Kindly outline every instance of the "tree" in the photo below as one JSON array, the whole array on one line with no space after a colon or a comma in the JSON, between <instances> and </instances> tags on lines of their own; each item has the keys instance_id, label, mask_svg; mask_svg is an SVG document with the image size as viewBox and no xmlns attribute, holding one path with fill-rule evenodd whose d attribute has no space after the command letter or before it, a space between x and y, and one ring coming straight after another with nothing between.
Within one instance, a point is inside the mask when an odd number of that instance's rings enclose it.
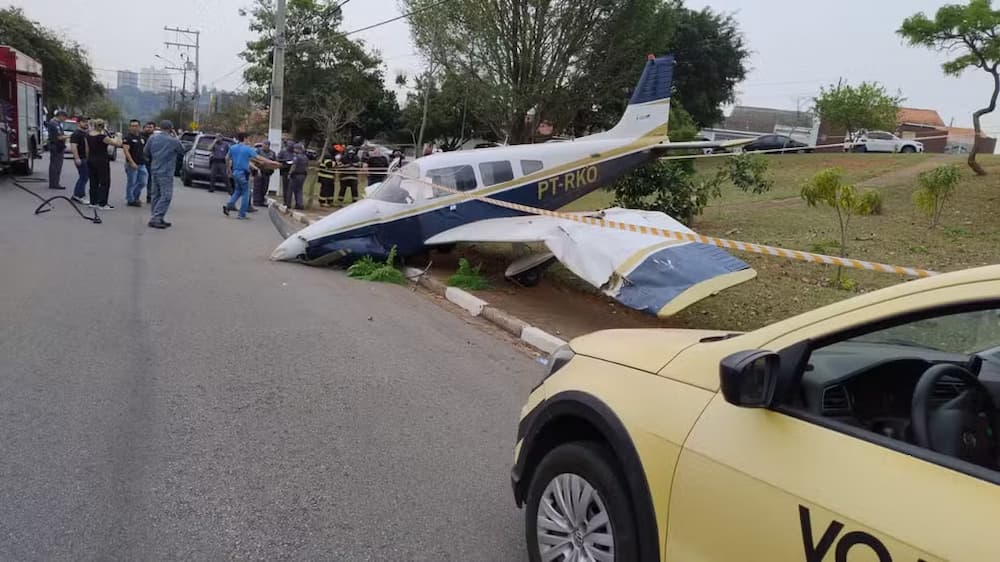
<instances>
[{"instance_id":1,"label":"tree","mask_svg":"<svg viewBox=\"0 0 1000 562\"><path fill-rule=\"evenodd\" d=\"M649 53L664 54L672 52L678 57L674 84L676 98L683 101L699 125L711 124L721 117L719 105L733 99L734 87L746 74L745 61L748 54L732 19L707 10L692 11L677 1L651 0L493 0L457 0L414 14L410 25L419 50L444 66L452 74L469 77L468 92L484 101L481 118L498 138L508 137L514 143L530 141L534 122L550 121L559 129L581 134L610 127L619 119ZM403 0L408 11L435 6L434 0ZM529 110L534 110L535 120L526 119Z\"/></svg>"},{"instance_id":2,"label":"tree","mask_svg":"<svg viewBox=\"0 0 1000 562\"><path fill-rule=\"evenodd\" d=\"M0 11L0 44L8 45L39 61L43 65L44 80L43 95L51 112L54 108L79 109L91 99L104 93L104 88L98 83L85 51L78 43L65 40L58 34L29 19L20 8L5 8Z\"/></svg>"},{"instance_id":3,"label":"tree","mask_svg":"<svg viewBox=\"0 0 1000 562\"><path fill-rule=\"evenodd\" d=\"M247 96L239 95L235 95L226 97L224 102L220 101L221 108L202 117L200 125L200 129L218 131L228 134L233 134L238 131L251 132L251 126L250 117L253 111L253 105Z\"/></svg>"},{"instance_id":4,"label":"tree","mask_svg":"<svg viewBox=\"0 0 1000 562\"><path fill-rule=\"evenodd\" d=\"M363 107L361 103L355 100L350 100L335 92L324 94L317 93L310 118L322 132L323 138L323 147L321 158L325 157L338 134L350 123L355 122Z\"/></svg>"},{"instance_id":5,"label":"tree","mask_svg":"<svg viewBox=\"0 0 1000 562\"><path fill-rule=\"evenodd\" d=\"M413 138L412 142L419 148L422 144L421 138L434 141L445 151L456 150L472 138L479 135L488 136L483 132L484 127L479 117L482 112L480 100L470 94L462 77L448 74L434 80L428 80L423 77L416 79L414 91L409 93L401 115L401 123L404 129L410 132ZM418 134L423 125L425 130L423 135ZM424 111L427 107L426 118Z\"/></svg>"},{"instance_id":6,"label":"tree","mask_svg":"<svg viewBox=\"0 0 1000 562\"><path fill-rule=\"evenodd\" d=\"M381 132L381 127L392 126L397 111L394 96L385 89L380 59L377 54L368 52L362 42L350 40L339 28L343 18L339 0L287 0L286 43L283 122L289 124L294 136L307 140L317 134L322 134L323 127L316 124L313 113L317 93L330 93L362 104L363 110L351 125L355 132L372 137ZM273 0L255 0L251 8L240 10L241 15L250 16L250 30L258 34L257 39L249 42L241 55L249 64L244 73L252 99L265 104L270 102L275 11Z\"/></svg>"},{"instance_id":7,"label":"tree","mask_svg":"<svg viewBox=\"0 0 1000 562\"><path fill-rule=\"evenodd\" d=\"M123 115L120 106L107 96L102 94L102 96L93 98L84 105L81 109L84 115L93 118L99 118L105 120L108 125L112 127L116 125L120 125Z\"/></svg>"},{"instance_id":8,"label":"tree","mask_svg":"<svg viewBox=\"0 0 1000 562\"><path fill-rule=\"evenodd\" d=\"M814 99L815 111L824 121L837 128L844 128L849 136L862 129L881 129L894 130L900 105L904 98L887 94L884 87L876 83L863 82L856 87L841 82L828 88L822 86L820 95Z\"/></svg>"},{"instance_id":9,"label":"tree","mask_svg":"<svg viewBox=\"0 0 1000 562\"><path fill-rule=\"evenodd\" d=\"M931 218L931 228L936 228L945 204L949 200L961 178L960 172L956 164L938 167L918 175L919 188L914 194L914 201L917 207Z\"/></svg>"},{"instance_id":10,"label":"tree","mask_svg":"<svg viewBox=\"0 0 1000 562\"><path fill-rule=\"evenodd\" d=\"M941 65L946 75L959 76L968 68L977 68L988 73L994 82L989 104L973 113L973 121L976 137L967 163L979 176L986 175L985 170L975 161L982 140L981 116L995 111L1000 90L1000 11L992 9L991 0L970 0L967 5L953 4L940 7L932 21L922 12L905 19L897 33L905 38L911 46L922 46L947 52L955 57Z\"/></svg>"},{"instance_id":11,"label":"tree","mask_svg":"<svg viewBox=\"0 0 1000 562\"><path fill-rule=\"evenodd\" d=\"M841 170L834 168L827 168L816 173L801 189L801 196L810 207L824 205L834 209L837 215L840 232L840 255L845 258L848 254L847 240L850 221L854 215L865 215L876 214L881 211L881 196L877 191L871 190L859 193L853 185L846 184L843 180ZM835 283L841 285L841 268L838 267Z\"/></svg>"}]
</instances>

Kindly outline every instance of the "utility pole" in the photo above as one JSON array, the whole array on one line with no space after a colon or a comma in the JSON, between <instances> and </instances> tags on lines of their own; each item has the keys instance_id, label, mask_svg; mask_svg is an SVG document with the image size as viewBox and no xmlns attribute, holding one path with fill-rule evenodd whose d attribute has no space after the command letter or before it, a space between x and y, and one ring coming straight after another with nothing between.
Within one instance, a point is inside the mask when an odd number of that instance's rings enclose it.
<instances>
[{"instance_id":1,"label":"utility pole","mask_svg":"<svg viewBox=\"0 0 1000 562\"><path fill-rule=\"evenodd\" d=\"M194 71L193 108L193 122L197 125L198 121L199 109L198 107L200 94L200 31L196 30L178 28L165 26L163 30L185 35L189 43L167 42L163 42L167 47L174 46L179 48L194 49L195 55ZM185 75L186 73L186 68L190 66L190 59L185 63ZM190 42L192 36L194 43Z\"/></svg>"},{"instance_id":2,"label":"utility pole","mask_svg":"<svg viewBox=\"0 0 1000 562\"><path fill-rule=\"evenodd\" d=\"M268 137L275 152L281 151L282 117L283 107L284 60L286 45L285 31L286 21L286 0L277 0L275 37L273 61ZM272 174L269 190L277 192L277 188L280 183L279 174Z\"/></svg>"}]
</instances>

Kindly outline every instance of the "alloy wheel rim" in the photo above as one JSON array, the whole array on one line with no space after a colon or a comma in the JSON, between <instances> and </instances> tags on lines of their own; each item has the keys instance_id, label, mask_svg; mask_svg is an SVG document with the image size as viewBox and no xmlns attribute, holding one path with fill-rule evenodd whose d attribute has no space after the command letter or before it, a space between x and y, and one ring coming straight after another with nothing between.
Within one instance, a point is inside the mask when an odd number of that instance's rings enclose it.
<instances>
[{"instance_id":1,"label":"alloy wheel rim","mask_svg":"<svg viewBox=\"0 0 1000 562\"><path fill-rule=\"evenodd\" d=\"M550 562L614 562L615 556L613 529L605 504L595 488L583 478L575 474L565 473L556 476L548 483L541 497L536 520L537 542L542 561Z\"/></svg>"}]
</instances>

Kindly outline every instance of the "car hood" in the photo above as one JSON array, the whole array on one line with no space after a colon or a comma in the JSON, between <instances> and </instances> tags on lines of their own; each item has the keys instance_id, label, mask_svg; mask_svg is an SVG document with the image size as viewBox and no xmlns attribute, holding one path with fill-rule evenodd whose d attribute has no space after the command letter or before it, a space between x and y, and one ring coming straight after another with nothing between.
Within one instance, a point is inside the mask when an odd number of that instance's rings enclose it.
<instances>
[{"instance_id":1,"label":"car hood","mask_svg":"<svg viewBox=\"0 0 1000 562\"><path fill-rule=\"evenodd\" d=\"M677 329L620 329L599 331L575 338L568 344L575 353L619 364L636 369L656 374L679 353L690 346L698 344L705 338L720 338L732 333L724 331Z\"/></svg>"}]
</instances>

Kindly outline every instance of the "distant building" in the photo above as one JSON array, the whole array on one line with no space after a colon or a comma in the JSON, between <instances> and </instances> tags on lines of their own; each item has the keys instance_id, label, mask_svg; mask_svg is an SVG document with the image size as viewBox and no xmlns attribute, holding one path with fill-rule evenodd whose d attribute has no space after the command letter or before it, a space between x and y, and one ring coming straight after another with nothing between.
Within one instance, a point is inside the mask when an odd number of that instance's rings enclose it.
<instances>
[{"instance_id":1,"label":"distant building","mask_svg":"<svg viewBox=\"0 0 1000 562\"><path fill-rule=\"evenodd\" d=\"M900 138L919 140L924 146L925 153L967 153L971 151L975 138L975 132L972 128L947 127L936 110L904 107L899 110L894 131ZM821 144L836 144L844 141L847 132L842 129L836 131L825 122L820 127L819 139ZM984 135L981 141L981 153L990 154L994 152L997 140ZM841 146L828 148L827 151L841 151Z\"/></svg>"},{"instance_id":2,"label":"distant building","mask_svg":"<svg viewBox=\"0 0 1000 562\"><path fill-rule=\"evenodd\" d=\"M171 90L172 80L168 71L151 67L141 69L139 76L139 89L155 93L166 92Z\"/></svg>"},{"instance_id":3,"label":"distant building","mask_svg":"<svg viewBox=\"0 0 1000 562\"><path fill-rule=\"evenodd\" d=\"M129 87L130 88L139 88L139 74L135 72L126 70L119 70L117 73L117 88Z\"/></svg>"},{"instance_id":4,"label":"distant building","mask_svg":"<svg viewBox=\"0 0 1000 562\"><path fill-rule=\"evenodd\" d=\"M700 133L702 137L715 141L750 138L755 138L763 135L778 134L787 135L795 140L811 145L816 144L820 126L819 120L812 112L745 106L734 106L733 111L715 126L703 129Z\"/></svg>"}]
</instances>

